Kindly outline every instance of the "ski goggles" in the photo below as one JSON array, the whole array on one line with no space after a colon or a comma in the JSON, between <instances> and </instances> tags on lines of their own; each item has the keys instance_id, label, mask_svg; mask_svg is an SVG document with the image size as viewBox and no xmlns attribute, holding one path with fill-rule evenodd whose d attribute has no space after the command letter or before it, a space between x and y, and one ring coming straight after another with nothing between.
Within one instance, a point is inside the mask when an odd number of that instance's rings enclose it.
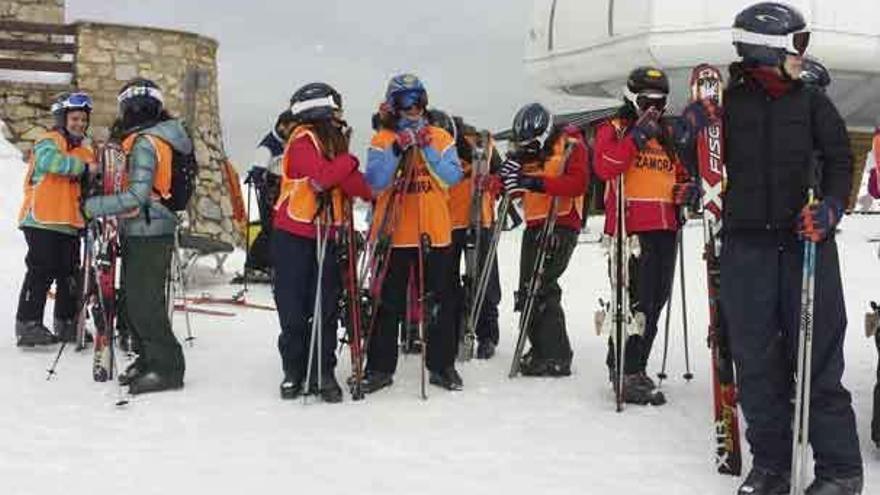
<instances>
[{"instance_id":1,"label":"ski goggles","mask_svg":"<svg viewBox=\"0 0 880 495\"><path fill-rule=\"evenodd\" d=\"M422 107L424 99L422 91L412 90L414 91L406 91L394 96L393 102L394 108L399 111L409 111L416 107Z\"/></svg>"},{"instance_id":2,"label":"ski goggles","mask_svg":"<svg viewBox=\"0 0 880 495\"><path fill-rule=\"evenodd\" d=\"M750 32L740 29L733 29L733 42L764 46L773 48L784 49L788 54L798 56L804 56L810 44L811 34L809 31L801 31L784 35L770 35Z\"/></svg>"},{"instance_id":3,"label":"ski goggles","mask_svg":"<svg viewBox=\"0 0 880 495\"><path fill-rule=\"evenodd\" d=\"M668 95L659 91L646 91L639 93L633 93L626 87L624 87L624 91L626 98L634 104L640 112L652 107L663 113L667 108L668 104Z\"/></svg>"},{"instance_id":4,"label":"ski goggles","mask_svg":"<svg viewBox=\"0 0 880 495\"><path fill-rule=\"evenodd\" d=\"M63 110L83 110L90 111L93 107L93 102L87 93L77 92L66 96L62 101L54 103L51 108L52 112Z\"/></svg>"},{"instance_id":5,"label":"ski goggles","mask_svg":"<svg viewBox=\"0 0 880 495\"><path fill-rule=\"evenodd\" d=\"M161 91L157 88L145 86L131 86L117 96L117 103L122 103L129 99L140 96L145 96L153 98L164 104L164 99Z\"/></svg>"}]
</instances>

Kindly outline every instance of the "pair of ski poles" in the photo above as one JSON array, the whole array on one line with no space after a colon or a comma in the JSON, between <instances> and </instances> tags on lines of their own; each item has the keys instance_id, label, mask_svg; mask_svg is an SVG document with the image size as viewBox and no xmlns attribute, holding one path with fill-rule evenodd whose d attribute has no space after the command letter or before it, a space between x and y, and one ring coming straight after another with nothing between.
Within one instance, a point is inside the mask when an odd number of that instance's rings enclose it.
<instances>
[{"instance_id":1,"label":"pair of ski poles","mask_svg":"<svg viewBox=\"0 0 880 495\"><path fill-rule=\"evenodd\" d=\"M688 320L685 271L683 237L683 227L677 232L676 243L676 248L678 252L678 257L680 288L682 308L682 322L684 338L685 372L682 377L689 381L694 378L690 368L689 349L688 326ZM658 374L659 383L668 378L667 367L668 349L671 317L672 303L672 290L666 307L664 338L664 346L661 370Z\"/></svg>"}]
</instances>

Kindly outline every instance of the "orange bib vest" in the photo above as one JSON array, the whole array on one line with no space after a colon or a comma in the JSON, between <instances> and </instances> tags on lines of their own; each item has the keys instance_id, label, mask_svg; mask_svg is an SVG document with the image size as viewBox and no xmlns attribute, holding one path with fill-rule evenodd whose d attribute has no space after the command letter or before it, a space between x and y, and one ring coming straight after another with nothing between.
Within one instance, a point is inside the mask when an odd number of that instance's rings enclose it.
<instances>
[{"instance_id":1,"label":"orange bib vest","mask_svg":"<svg viewBox=\"0 0 880 495\"><path fill-rule=\"evenodd\" d=\"M409 161L403 164L403 174L412 168L413 176L410 184L404 195L395 219L390 217L388 223L396 220L393 226L392 239L392 247L418 247L422 233L428 235L432 246L443 247L450 245L452 225L449 208L449 195L443 182L433 176L420 149L412 148L402 159ZM376 202L371 230L371 238L375 239L379 228L388 210L393 188L388 188L379 195ZM430 125L431 145L441 156L449 148L455 145L449 133L440 128ZM371 147L379 149L387 149L394 145L396 137L394 131L382 129L373 136Z\"/></svg>"},{"instance_id":2,"label":"orange bib vest","mask_svg":"<svg viewBox=\"0 0 880 495\"><path fill-rule=\"evenodd\" d=\"M172 157L172 150L170 145L158 137L147 134L139 134L135 133L126 137L122 143L122 148L126 156L129 156L138 137L143 137L147 139L153 147L157 158L157 162L154 174L153 188L151 196L154 200L158 201L162 199L167 199L171 197ZM123 190L127 188L127 173L123 181Z\"/></svg>"},{"instance_id":3,"label":"orange bib vest","mask_svg":"<svg viewBox=\"0 0 880 495\"><path fill-rule=\"evenodd\" d=\"M24 184L24 199L19 215L19 222L23 221L29 212L36 222L47 225L64 225L79 229L84 227L85 223L80 210L81 186L79 177L48 173L44 174L38 184L33 184L32 179L35 169L35 158L32 152L29 162ZM71 156L87 163L95 160L94 154L91 148L87 146L81 146L69 149L66 138L59 131L49 131L44 139L52 139L60 151L67 156Z\"/></svg>"},{"instance_id":4,"label":"orange bib vest","mask_svg":"<svg viewBox=\"0 0 880 495\"><path fill-rule=\"evenodd\" d=\"M626 169L625 176L625 192L627 200L656 202L663 203L674 203L673 188L676 181L676 171L675 164L661 144L657 139L651 139L643 150L638 153L633 164ZM613 120L612 125L621 133L624 125L618 120Z\"/></svg>"},{"instance_id":5,"label":"orange bib vest","mask_svg":"<svg viewBox=\"0 0 880 495\"><path fill-rule=\"evenodd\" d=\"M279 196L274 208L277 212L287 200L287 207L285 213L290 219L301 223L312 224L319 212L319 203L318 194L311 185L308 177L293 178L288 173L289 147L299 138L306 136L310 139L320 154L322 147L311 126L304 125L296 128L291 134L286 146L282 161L282 176ZM337 226L341 225L343 220L343 201L344 197L340 188L336 187L330 191L330 211L332 215L332 223Z\"/></svg>"},{"instance_id":6,"label":"orange bib vest","mask_svg":"<svg viewBox=\"0 0 880 495\"><path fill-rule=\"evenodd\" d=\"M453 230L469 227L471 206L475 184L476 174L471 163L461 160L464 176L463 180L449 189L449 207ZM493 204L494 199L488 191L484 191L482 202L481 220L482 226L487 228L491 226L494 217ZM494 151L494 147L491 143L486 150L486 160L488 161Z\"/></svg>"},{"instance_id":7,"label":"orange bib vest","mask_svg":"<svg viewBox=\"0 0 880 495\"><path fill-rule=\"evenodd\" d=\"M539 162L528 163L524 165L524 173L531 176L540 177L558 177L564 173L565 162L568 158L567 147L577 145L579 140L563 136L556 140L549 158L544 163L542 168ZM524 212L527 221L537 221L547 219L553 197L546 194L528 191L524 194L523 199ZM569 215L573 209L583 218L584 199L582 195L576 198L559 197L557 216L562 217Z\"/></svg>"}]
</instances>

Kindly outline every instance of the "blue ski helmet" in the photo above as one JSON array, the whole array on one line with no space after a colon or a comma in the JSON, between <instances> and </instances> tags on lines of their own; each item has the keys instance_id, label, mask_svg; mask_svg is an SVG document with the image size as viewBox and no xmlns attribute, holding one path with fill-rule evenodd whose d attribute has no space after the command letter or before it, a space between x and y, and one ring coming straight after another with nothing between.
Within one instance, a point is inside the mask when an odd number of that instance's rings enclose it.
<instances>
[{"instance_id":1,"label":"blue ski helmet","mask_svg":"<svg viewBox=\"0 0 880 495\"><path fill-rule=\"evenodd\" d=\"M389 82L386 90L385 97L386 103L392 107L395 112L408 109L414 106L418 106L423 109L427 108L428 102L427 92L422 82L415 75L411 74L405 73L393 77Z\"/></svg>"},{"instance_id":2,"label":"blue ski helmet","mask_svg":"<svg viewBox=\"0 0 880 495\"><path fill-rule=\"evenodd\" d=\"M89 95L84 92L75 92L71 93L63 93L59 95L51 105L51 111L54 117L56 127L63 128L67 125L66 117L68 112L72 110L85 111L89 116L93 108L93 102Z\"/></svg>"}]
</instances>

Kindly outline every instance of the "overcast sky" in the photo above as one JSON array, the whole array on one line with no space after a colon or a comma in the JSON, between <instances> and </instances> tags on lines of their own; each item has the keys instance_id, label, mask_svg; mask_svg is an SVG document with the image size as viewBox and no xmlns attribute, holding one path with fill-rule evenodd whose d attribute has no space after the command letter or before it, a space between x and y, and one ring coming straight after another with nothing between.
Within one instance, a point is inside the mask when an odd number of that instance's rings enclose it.
<instances>
[{"instance_id":1,"label":"overcast sky","mask_svg":"<svg viewBox=\"0 0 880 495\"><path fill-rule=\"evenodd\" d=\"M355 141L361 149L370 137L369 118L381 99L388 78L399 71L413 71L425 81L431 104L464 117L479 126L497 130L508 127L517 107L534 99L558 108L561 104L570 109L579 105L543 91L528 80L522 62L526 32L532 9L532 0L447 0L431 2L396 0L243 1L239 0L67 0L67 21L86 20L138 24L192 31L218 39L221 109L227 151L237 163L249 162L253 148L300 85L317 80L329 82L343 94L347 118L355 130ZM352 150L361 156L364 149Z\"/></svg>"}]
</instances>

